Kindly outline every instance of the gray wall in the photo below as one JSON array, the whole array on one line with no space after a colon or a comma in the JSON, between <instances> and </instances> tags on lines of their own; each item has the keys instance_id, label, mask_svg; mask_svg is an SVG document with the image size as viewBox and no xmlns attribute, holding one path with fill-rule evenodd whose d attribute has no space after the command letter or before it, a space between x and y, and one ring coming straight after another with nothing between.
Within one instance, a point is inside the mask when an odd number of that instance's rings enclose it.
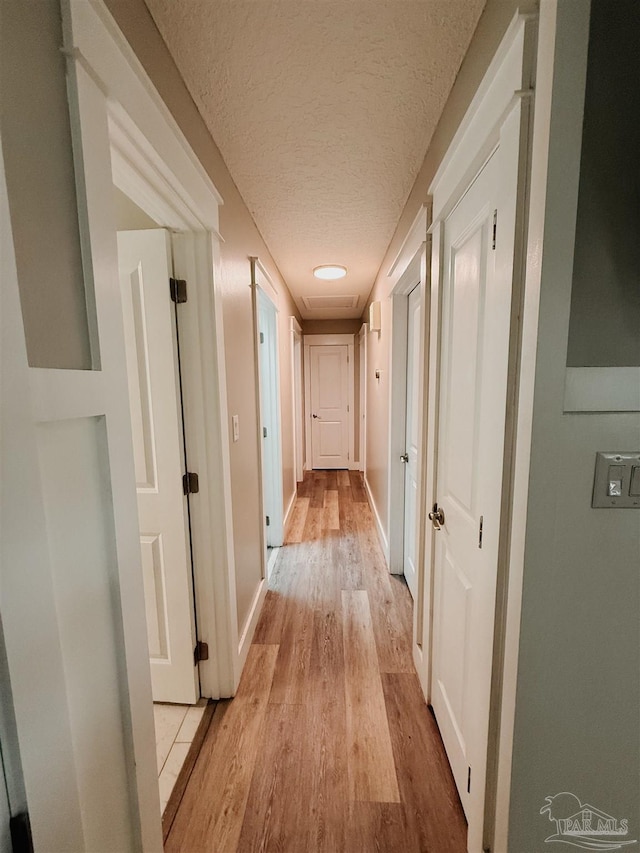
<instances>
[{"instance_id":1,"label":"gray wall","mask_svg":"<svg viewBox=\"0 0 640 853\"><path fill-rule=\"evenodd\" d=\"M28 358L31 366L85 369L92 368L82 263L64 57L61 52L62 32L59 0L28 2L21 0L3 0L0 44L2 144Z\"/></svg>"},{"instance_id":2,"label":"gray wall","mask_svg":"<svg viewBox=\"0 0 640 853\"><path fill-rule=\"evenodd\" d=\"M547 797L565 791L617 818L629 819L630 839L640 839L640 619L640 512L590 508L596 450L640 449L640 413L564 414L563 404L572 279L588 25L589 4L559 1L542 268L530 476L509 831L509 852L530 853L551 849L544 841L556 828L540 811ZM614 284L605 285L605 298ZM573 849L560 843L558 849Z\"/></svg>"},{"instance_id":3,"label":"gray wall","mask_svg":"<svg viewBox=\"0 0 640 853\"><path fill-rule=\"evenodd\" d=\"M592 4L580 176L568 357L568 366L640 366L640 84L640 8L636 0L599 0Z\"/></svg>"}]
</instances>

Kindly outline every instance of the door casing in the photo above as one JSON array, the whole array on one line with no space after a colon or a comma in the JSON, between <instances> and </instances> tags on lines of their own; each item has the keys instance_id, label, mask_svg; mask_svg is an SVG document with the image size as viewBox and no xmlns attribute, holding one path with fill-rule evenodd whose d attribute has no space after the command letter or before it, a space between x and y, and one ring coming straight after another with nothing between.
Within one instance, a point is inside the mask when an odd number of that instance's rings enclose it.
<instances>
[{"instance_id":1,"label":"door casing","mask_svg":"<svg viewBox=\"0 0 640 853\"><path fill-rule=\"evenodd\" d=\"M303 418L304 402L303 359L303 341L302 330L296 318L293 315L290 319L291 351L292 401L292 415L294 427L293 456L293 469L295 474L296 482L301 482L304 476L304 422ZM290 511L285 515L289 516Z\"/></svg>"},{"instance_id":2,"label":"door casing","mask_svg":"<svg viewBox=\"0 0 640 853\"><path fill-rule=\"evenodd\" d=\"M256 380L256 402L258 414L258 444L260 509L263 520L262 530L264 562L262 569L263 582L267 577L272 564L267 557L267 548L281 546L283 541L284 530L282 467L278 322L277 293L258 258L251 258L251 279L255 353L254 360ZM265 440L269 440L269 447L265 451ZM268 513L269 519L268 528L265 521Z\"/></svg>"}]
</instances>

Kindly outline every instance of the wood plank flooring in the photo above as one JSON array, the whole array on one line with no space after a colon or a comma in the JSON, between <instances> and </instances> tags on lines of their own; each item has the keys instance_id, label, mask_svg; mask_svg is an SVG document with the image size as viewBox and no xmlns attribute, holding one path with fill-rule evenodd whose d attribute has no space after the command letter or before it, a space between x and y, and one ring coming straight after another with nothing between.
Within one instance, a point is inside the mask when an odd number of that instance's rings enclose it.
<instances>
[{"instance_id":1,"label":"wood plank flooring","mask_svg":"<svg viewBox=\"0 0 640 853\"><path fill-rule=\"evenodd\" d=\"M412 602L405 583L387 572L360 473L341 471L308 473L299 487L284 546L280 551L236 698L219 703L165 846L167 853L246 853L260 851L291 853L465 853L466 824L434 718L424 701L411 658Z\"/></svg>"}]
</instances>

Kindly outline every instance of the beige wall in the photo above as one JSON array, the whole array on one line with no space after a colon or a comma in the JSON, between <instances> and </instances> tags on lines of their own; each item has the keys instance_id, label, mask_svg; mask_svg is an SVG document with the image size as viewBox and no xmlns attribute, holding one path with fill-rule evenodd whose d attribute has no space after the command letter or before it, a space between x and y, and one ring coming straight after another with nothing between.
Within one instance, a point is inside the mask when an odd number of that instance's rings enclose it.
<instances>
[{"instance_id":1,"label":"beige wall","mask_svg":"<svg viewBox=\"0 0 640 853\"><path fill-rule=\"evenodd\" d=\"M428 148L426 156L381 266L363 316L367 319L369 303L377 300L381 301L382 319L382 331L368 334L367 414L366 422L367 466L366 476L372 498L384 532L388 536L388 492L389 488L388 467L389 438L391 309L390 293L398 279L388 276L388 272L421 206L428 199L428 188L459 124L516 10L524 5L516 0L488 0L455 83ZM375 379L376 369L380 370L380 380Z\"/></svg>"},{"instance_id":2,"label":"beige wall","mask_svg":"<svg viewBox=\"0 0 640 853\"><path fill-rule=\"evenodd\" d=\"M299 315L288 290L270 254L145 5L143 0L106 0L106 4L224 200L220 213L220 231L223 237L219 275L223 296L223 310L229 415L239 415L239 441L231 444L230 453L238 618L241 631L261 578L260 540L262 520L260 516L257 482L258 460L257 420L249 256L260 257L278 293L281 393L284 508L288 507L294 491L291 397L289 316Z\"/></svg>"}]
</instances>

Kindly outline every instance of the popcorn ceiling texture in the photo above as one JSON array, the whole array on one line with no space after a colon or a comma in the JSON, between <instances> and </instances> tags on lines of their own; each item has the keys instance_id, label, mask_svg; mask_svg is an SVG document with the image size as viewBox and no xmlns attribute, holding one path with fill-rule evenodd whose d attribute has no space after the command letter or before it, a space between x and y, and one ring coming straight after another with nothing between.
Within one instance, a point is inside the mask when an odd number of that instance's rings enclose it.
<instances>
[{"instance_id":1,"label":"popcorn ceiling texture","mask_svg":"<svg viewBox=\"0 0 640 853\"><path fill-rule=\"evenodd\" d=\"M303 317L359 317L422 161L484 5L484 0L187 0L145 0L150 11L232 175L295 298ZM311 312L300 300L305 295L335 295L346 292L361 295L356 308ZM320 284L312 275L313 266L334 262L348 266L347 279Z\"/></svg>"}]
</instances>

